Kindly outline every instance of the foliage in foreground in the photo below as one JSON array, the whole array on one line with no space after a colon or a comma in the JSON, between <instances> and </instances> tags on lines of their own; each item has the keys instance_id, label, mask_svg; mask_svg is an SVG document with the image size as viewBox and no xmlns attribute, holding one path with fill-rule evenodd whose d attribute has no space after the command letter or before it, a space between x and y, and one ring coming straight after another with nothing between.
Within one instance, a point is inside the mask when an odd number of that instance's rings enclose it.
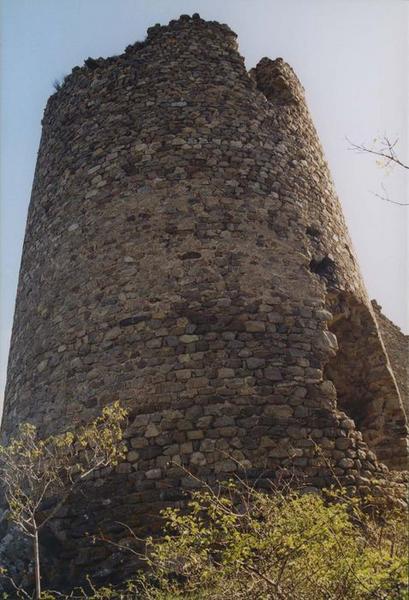
<instances>
[{"instance_id":1,"label":"foliage in foreground","mask_svg":"<svg viewBox=\"0 0 409 600\"><path fill-rule=\"evenodd\" d=\"M408 538L405 510L401 508L388 508L377 499L367 498L365 502L349 498L343 490L330 490L321 494L303 494L288 489L269 493L258 491L244 484L230 483L216 493L208 487L193 494L187 510L167 509L164 513L166 525L165 536L159 540L149 539L144 557L149 570L138 576L121 592L108 588L72 594L70 598L108 599L179 600L263 599L286 600L408 600L408 570L407 547ZM50 594L41 597L48 600L62 596Z\"/></svg>"},{"instance_id":2,"label":"foliage in foreground","mask_svg":"<svg viewBox=\"0 0 409 600\"><path fill-rule=\"evenodd\" d=\"M239 491L236 485L230 485L222 496L209 489L194 494L187 515L171 508L165 512L168 534L160 543L151 542L151 553L148 561L155 575L158 592L152 583L145 588L146 598L158 600L165 598L219 599L229 597L237 599L257 598L292 599L400 599L409 598L407 591L407 533L404 510L395 509L388 514L378 506L375 512L367 513L357 499L348 498L344 491L328 491L323 495L277 491L271 495L246 487Z\"/></svg>"},{"instance_id":3,"label":"foliage in foreground","mask_svg":"<svg viewBox=\"0 0 409 600\"><path fill-rule=\"evenodd\" d=\"M33 552L35 568L36 599L44 598L41 591L41 563L39 537L46 524L53 519L72 493L82 485L94 472L103 467L116 465L124 456L123 429L126 419L127 411L117 402L109 406L104 407L100 415L92 421L75 432L67 432L41 439L34 425L25 423L20 426L17 436L12 439L7 446L0 444L0 478L8 507L8 517L24 535L33 540ZM49 501L53 507L49 510L44 511L44 504ZM7 576L0 566L0 575Z\"/></svg>"},{"instance_id":4,"label":"foliage in foreground","mask_svg":"<svg viewBox=\"0 0 409 600\"><path fill-rule=\"evenodd\" d=\"M0 446L0 472L9 510L9 517L25 535L32 537L36 528L40 528L54 516L62 503L78 484L89 477L95 470L107 466L115 465L124 455L122 436L122 428L126 418L126 412L117 402L104 408L100 416L75 432L70 431L43 439L39 438L35 426L28 423L21 424L17 436L11 440L8 446ZM44 513L42 506L45 500L52 498L58 500L54 509L50 512Z\"/></svg>"}]
</instances>

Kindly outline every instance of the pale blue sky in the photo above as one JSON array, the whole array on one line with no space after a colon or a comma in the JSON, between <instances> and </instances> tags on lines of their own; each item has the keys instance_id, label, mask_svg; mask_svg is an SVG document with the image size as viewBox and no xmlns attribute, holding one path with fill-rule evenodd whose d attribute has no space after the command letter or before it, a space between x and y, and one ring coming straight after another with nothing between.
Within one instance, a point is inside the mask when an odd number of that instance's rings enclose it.
<instances>
[{"instance_id":1,"label":"pale blue sky","mask_svg":"<svg viewBox=\"0 0 409 600\"><path fill-rule=\"evenodd\" d=\"M331 168L370 295L383 304L384 312L405 330L409 329L408 300L406 285L408 246L407 232L409 210L381 202L370 191L379 191L382 180L387 186L391 197L404 201L408 195L408 178L396 169L387 177L369 156L357 156L348 147L345 136L359 142L369 142L377 133L400 137L400 155L408 161L408 116L409 2L402 0L1 0L1 128L0 181L1 203L1 293L0 386L3 388L25 222L41 129L40 121L48 97L53 91L52 84L89 56L98 57L121 53L128 44L144 38L147 27L158 22L164 24L181 14L199 12L202 17L227 23L239 36L240 49L250 69L263 56L282 57L293 66L305 87L308 102Z\"/></svg>"}]
</instances>

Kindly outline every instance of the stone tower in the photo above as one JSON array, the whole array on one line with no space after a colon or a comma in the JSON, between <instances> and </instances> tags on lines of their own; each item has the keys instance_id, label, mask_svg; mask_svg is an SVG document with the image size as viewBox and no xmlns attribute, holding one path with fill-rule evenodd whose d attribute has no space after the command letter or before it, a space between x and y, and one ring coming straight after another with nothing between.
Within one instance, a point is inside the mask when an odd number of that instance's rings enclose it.
<instances>
[{"instance_id":1,"label":"stone tower","mask_svg":"<svg viewBox=\"0 0 409 600\"><path fill-rule=\"evenodd\" d=\"M332 477L315 450L316 443L331 462L337 475L351 487L366 486L372 477L383 477L389 468L403 468L406 458L405 419L399 390L363 283L341 211L299 81L286 62L264 58L249 74L237 50L236 35L225 25L204 21L196 15L151 28L145 41L129 46L121 56L87 61L74 69L47 104L30 206L18 290L2 430L7 439L21 421L33 421L44 435L65 429L94 416L102 406L119 398L131 411L128 460L112 474L101 473L92 485L99 489L84 522L84 508L74 503L53 525L51 548L60 543L58 556L75 568L108 573L116 567L108 547L90 551L82 534L122 520L148 533L158 509L180 498L181 491L193 484L178 464L212 482L244 468L249 477L273 477L279 468L301 470L311 485L321 487Z\"/></svg>"}]
</instances>

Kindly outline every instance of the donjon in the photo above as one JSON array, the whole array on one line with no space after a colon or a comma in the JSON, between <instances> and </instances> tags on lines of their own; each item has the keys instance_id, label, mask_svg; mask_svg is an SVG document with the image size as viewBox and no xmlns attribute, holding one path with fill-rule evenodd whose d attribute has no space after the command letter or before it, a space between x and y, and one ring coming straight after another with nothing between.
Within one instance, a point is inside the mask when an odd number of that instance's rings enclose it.
<instances>
[{"instance_id":1,"label":"donjon","mask_svg":"<svg viewBox=\"0 0 409 600\"><path fill-rule=\"evenodd\" d=\"M190 473L212 483L243 471L250 480L264 481L281 473L299 472L311 488L326 486L335 476L352 489L367 489L374 480L393 486L391 473L407 466L406 423L400 390L406 377L399 351L394 353L394 374L374 309L369 301L330 175L296 75L282 59L263 59L248 73L237 49L236 36L228 27L195 15L150 28L145 41L128 46L122 56L86 60L84 67L76 67L47 103L25 237L11 346L2 431L7 440L21 422L33 422L44 436L85 422L117 398L130 410L127 460L113 471L98 473L86 498L76 498L53 522L43 541L55 582L58 573L68 579L80 571L107 577L127 569L110 546L96 546L84 535L106 530L110 536L121 535L116 521L127 523L143 536L156 530L159 509L180 501L184 492L196 484ZM384 319L383 326L398 337L391 323Z\"/></svg>"}]
</instances>

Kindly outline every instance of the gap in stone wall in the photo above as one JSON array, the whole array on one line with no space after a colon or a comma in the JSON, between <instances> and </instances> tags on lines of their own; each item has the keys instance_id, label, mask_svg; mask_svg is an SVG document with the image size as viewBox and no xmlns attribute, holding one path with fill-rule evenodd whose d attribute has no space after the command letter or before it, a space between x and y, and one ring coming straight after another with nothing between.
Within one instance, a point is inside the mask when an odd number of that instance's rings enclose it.
<instances>
[{"instance_id":1,"label":"gap in stone wall","mask_svg":"<svg viewBox=\"0 0 409 600\"><path fill-rule=\"evenodd\" d=\"M354 362L354 353L352 352L355 338L355 332L352 332L352 325L350 319L343 316L328 328L337 338L339 349L335 357L331 359L326 366L324 371L326 379L330 379L334 384L337 390L338 408L348 414L349 417L353 419L359 430L365 420L368 401L363 399L366 395L364 377L364 365L358 361Z\"/></svg>"},{"instance_id":2,"label":"gap in stone wall","mask_svg":"<svg viewBox=\"0 0 409 600\"><path fill-rule=\"evenodd\" d=\"M336 336L339 348L335 356L330 359L324 369L324 377L332 381L337 391L337 402L338 408L347 414L354 421L357 428L367 438L373 437L373 431L369 432L373 426L373 399L368 382L368 371L370 367L370 362L367 351L367 338L370 334L365 326L366 320L364 313L367 309L363 306L353 306L347 299L345 294L329 295L330 309L334 316L333 320L328 323L328 329Z\"/></svg>"},{"instance_id":3,"label":"gap in stone wall","mask_svg":"<svg viewBox=\"0 0 409 600\"><path fill-rule=\"evenodd\" d=\"M373 316L367 306L359 302L353 295L327 288L327 307L334 317L327 323L329 331L337 337L338 350L335 356L331 357L324 368L324 378L329 380L334 384L337 395L337 407L355 422L356 427L361 433L364 440L380 461L392 468L404 468L407 463L407 452L405 439L406 431L405 420L396 383L390 370L388 359Z\"/></svg>"}]
</instances>

